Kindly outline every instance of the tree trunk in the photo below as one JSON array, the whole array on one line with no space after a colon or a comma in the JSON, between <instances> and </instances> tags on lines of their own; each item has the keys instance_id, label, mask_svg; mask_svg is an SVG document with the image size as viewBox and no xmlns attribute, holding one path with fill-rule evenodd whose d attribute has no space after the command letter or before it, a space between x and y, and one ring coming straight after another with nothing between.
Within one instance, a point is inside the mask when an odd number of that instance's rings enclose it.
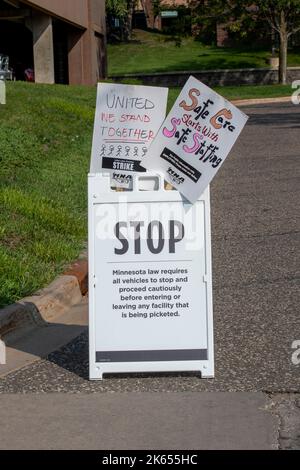
<instances>
[{"instance_id":1,"label":"tree trunk","mask_svg":"<svg viewBox=\"0 0 300 470\"><path fill-rule=\"evenodd\" d=\"M287 82L287 61L288 41L288 37L287 26L284 13L283 11L281 12L280 43L279 68L279 83L285 85Z\"/></svg>"},{"instance_id":2,"label":"tree trunk","mask_svg":"<svg viewBox=\"0 0 300 470\"><path fill-rule=\"evenodd\" d=\"M135 3L135 0L127 0L127 14L124 20L124 40L127 41L131 40L132 32L132 21Z\"/></svg>"}]
</instances>

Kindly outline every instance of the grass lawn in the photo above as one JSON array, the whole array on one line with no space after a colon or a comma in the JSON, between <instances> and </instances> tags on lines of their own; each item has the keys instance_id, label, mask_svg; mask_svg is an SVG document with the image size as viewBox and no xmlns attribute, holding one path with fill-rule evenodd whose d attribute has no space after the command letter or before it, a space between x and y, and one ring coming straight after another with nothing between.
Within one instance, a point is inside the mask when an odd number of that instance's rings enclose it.
<instances>
[{"instance_id":1,"label":"grass lawn","mask_svg":"<svg viewBox=\"0 0 300 470\"><path fill-rule=\"evenodd\" d=\"M34 85L16 82L7 84L7 105L0 107L0 256L0 306L5 305L33 292L53 280L66 264L76 258L84 246L87 234L86 227L86 176L89 166L96 91L94 88Z\"/></svg>"},{"instance_id":2,"label":"grass lawn","mask_svg":"<svg viewBox=\"0 0 300 470\"><path fill-rule=\"evenodd\" d=\"M7 105L0 107L0 305L9 304L48 284L64 269L65 265L75 259L85 246L87 235L87 200L86 177L89 165L92 137L96 91L95 87L77 87L37 85L16 82L7 84ZM248 97L262 97L286 95L291 94L291 88L275 86L251 87L220 88L216 90L230 99ZM169 97L169 109L179 93L179 89L172 88Z\"/></svg>"},{"instance_id":3,"label":"grass lawn","mask_svg":"<svg viewBox=\"0 0 300 470\"><path fill-rule=\"evenodd\" d=\"M229 100L253 99L258 98L269 98L289 96L291 95L293 91L290 85L272 85L252 86L248 86L222 87L214 87L215 91ZM169 93L169 97L168 108L170 109L173 103L176 99L180 91L180 88L170 88Z\"/></svg>"},{"instance_id":4,"label":"grass lawn","mask_svg":"<svg viewBox=\"0 0 300 470\"><path fill-rule=\"evenodd\" d=\"M176 47L174 41L170 41L167 36L157 33L153 33L140 30L135 30L132 42L128 44L121 44L109 45L108 49L109 65L109 76L134 73L153 72L161 72L189 70L200 70L234 68L262 68L267 66L266 60L270 55L270 51L256 49L221 48L206 46L189 38L183 39L181 47ZM289 54L288 62L290 66L300 66L300 51L294 51Z\"/></svg>"}]
</instances>

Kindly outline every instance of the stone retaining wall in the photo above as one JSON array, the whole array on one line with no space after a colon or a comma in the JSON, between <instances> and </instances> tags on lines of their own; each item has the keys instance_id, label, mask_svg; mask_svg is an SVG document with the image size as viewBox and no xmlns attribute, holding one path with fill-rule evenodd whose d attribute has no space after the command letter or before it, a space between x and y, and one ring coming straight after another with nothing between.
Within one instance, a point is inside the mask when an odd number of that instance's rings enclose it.
<instances>
[{"instance_id":1,"label":"stone retaining wall","mask_svg":"<svg viewBox=\"0 0 300 470\"><path fill-rule=\"evenodd\" d=\"M231 69L202 71L180 72L138 74L129 74L110 77L117 82L129 79L140 79L144 85L148 85L172 87L182 87L185 83L190 75L192 75L204 83L211 87L218 86L258 85L263 85L278 84L278 70L265 68L261 68L259 69ZM300 80L300 67L293 67L288 69L287 78L289 84L296 80Z\"/></svg>"}]
</instances>

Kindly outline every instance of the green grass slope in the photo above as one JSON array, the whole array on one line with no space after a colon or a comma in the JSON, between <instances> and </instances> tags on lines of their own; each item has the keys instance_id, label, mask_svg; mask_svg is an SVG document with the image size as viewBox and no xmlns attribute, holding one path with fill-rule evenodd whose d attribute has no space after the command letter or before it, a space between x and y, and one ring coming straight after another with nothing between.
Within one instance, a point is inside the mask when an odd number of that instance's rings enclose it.
<instances>
[{"instance_id":1,"label":"green grass slope","mask_svg":"<svg viewBox=\"0 0 300 470\"><path fill-rule=\"evenodd\" d=\"M66 264L75 258L83 248L86 237L86 213L87 209L86 180L90 155L96 90L92 88L35 85L16 83L7 83L7 105L0 107L0 297L0 306L10 303L49 283Z\"/></svg>"},{"instance_id":2,"label":"green grass slope","mask_svg":"<svg viewBox=\"0 0 300 470\"><path fill-rule=\"evenodd\" d=\"M198 70L250 68L263 68L268 66L266 61L271 51L254 48L219 48L211 46L206 46L196 41L192 38L184 38L180 47L177 47L174 40L165 35L157 33L153 33L140 30L134 30L133 39L130 43L109 45L108 49L109 63L109 72L110 76L127 74L178 71L193 71ZM299 50L289 52L288 62L290 66L300 66L300 59Z\"/></svg>"}]
</instances>

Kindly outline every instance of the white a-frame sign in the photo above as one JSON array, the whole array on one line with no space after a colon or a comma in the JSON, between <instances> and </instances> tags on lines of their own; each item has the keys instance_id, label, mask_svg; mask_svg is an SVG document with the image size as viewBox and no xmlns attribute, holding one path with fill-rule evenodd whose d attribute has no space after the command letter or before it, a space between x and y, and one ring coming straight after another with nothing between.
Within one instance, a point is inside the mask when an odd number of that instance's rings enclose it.
<instances>
[{"instance_id":1,"label":"white a-frame sign","mask_svg":"<svg viewBox=\"0 0 300 470\"><path fill-rule=\"evenodd\" d=\"M118 192L111 188L111 178L109 174L89 174L89 297L90 379L102 379L103 374L114 373L180 371L200 371L203 377L214 377L210 220L209 187L193 205L183 198L178 191L165 190L162 176L151 174L133 176L133 187L132 191Z\"/></svg>"}]
</instances>

